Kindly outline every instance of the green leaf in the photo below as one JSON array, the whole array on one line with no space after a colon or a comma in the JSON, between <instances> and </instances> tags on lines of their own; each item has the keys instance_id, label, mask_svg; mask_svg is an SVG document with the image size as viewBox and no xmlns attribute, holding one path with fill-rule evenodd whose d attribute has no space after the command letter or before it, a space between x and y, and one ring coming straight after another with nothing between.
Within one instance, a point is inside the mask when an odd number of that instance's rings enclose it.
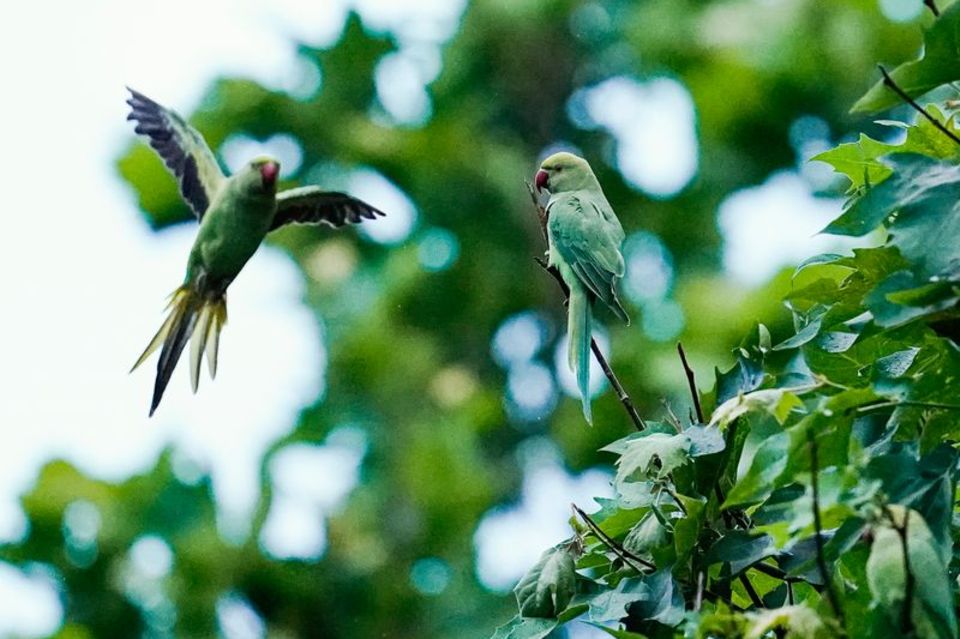
<instances>
[{"instance_id":1,"label":"green leaf","mask_svg":"<svg viewBox=\"0 0 960 639\"><path fill-rule=\"evenodd\" d=\"M926 281L909 271L898 271L884 280L866 297L865 304L879 326L891 328L955 307L958 301L957 289L951 281Z\"/></svg>"},{"instance_id":2,"label":"green leaf","mask_svg":"<svg viewBox=\"0 0 960 639\"><path fill-rule=\"evenodd\" d=\"M895 171L892 177L869 191L826 228L826 232L842 235L863 235L885 223L891 234L890 244L896 246L918 276L926 278L955 272L960 260L960 166L949 162L943 162L920 155L897 155L890 161Z\"/></svg>"},{"instance_id":3,"label":"green leaf","mask_svg":"<svg viewBox=\"0 0 960 639\"><path fill-rule=\"evenodd\" d=\"M644 578L644 583L649 587L649 596L643 600L636 602L631 608L631 614L642 620L652 620L668 626L675 626L682 621L684 614L684 601L682 592L669 570L662 570Z\"/></svg>"},{"instance_id":4,"label":"green leaf","mask_svg":"<svg viewBox=\"0 0 960 639\"><path fill-rule=\"evenodd\" d=\"M960 6L953 2L942 14L924 35L924 52L920 59L902 64L894 69L890 74L899 87L909 96L916 98L939 86L960 79L960 66L957 62L960 51ZM862 97L852 106L851 113L875 113L899 104L902 100L880 80Z\"/></svg>"},{"instance_id":5,"label":"green leaf","mask_svg":"<svg viewBox=\"0 0 960 639\"><path fill-rule=\"evenodd\" d=\"M558 619L544 619L526 618L518 615L505 624L497 628L491 639L542 639L551 633L559 624Z\"/></svg>"},{"instance_id":6,"label":"green leaf","mask_svg":"<svg viewBox=\"0 0 960 639\"><path fill-rule=\"evenodd\" d=\"M651 593L650 587L639 579L622 579L615 589L608 589L590 598L589 603L590 607L589 614L590 619L597 622L617 620L627 616L626 607L635 602L648 598Z\"/></svg>"},{"instance_id":7,"label":"green leaf","mask_svg":"<svg viewBox=\"0 0 960 639\"><path fill-rule=\"evenodd\" d=\"M648 507L655 503L657 496L654 482L644 481L635 482L631 481L615 482L615 489L617 493L618 501L619 505L624 509L629 510Z\"/></svg>"},{"instance_id":8,"label":"green leaf","mask_svg":"<svg viewBox=\"0 0 960 639\"><path fill-rule=\"evenodd\" d=\"M874 599L886 612L891 622L900 625L906 596L907 564L914 582L910 618L919 638L951 639L957 637L957 626L950 583L946 566L937 551L935 540L922 516L918 512L896 505L886 508L892 522L884 518L874 529L874 538L866 568L868 584ZM902 529L906 524L906 541L908 562L905 562Z\"/></svg>"},{"instance_id":9,"label":"green leaf","mask_svg":"<svg viewBox=\"0 0 960 639\"><path fill-rule=\"evenodd\" d=\"M786 469L788 459L787 454L791 438L787 432L779 432L767 438L760 446L747 473L737 482L729 493L723 505L724 509L761 501L775 488L774 483Z\"/></svg>"},{"instance_id":10,"label":"green leaf","mask_svg":"<svg viewBox=\"0 0 960 639\"><path fill-rule=\"evenodd\" d=\"M566 545L560 545L544 552L537 564L528 571L514 589L521 617L556 618L569 604L576 590L576 578L574 557Z\"/></svg>"},{"instance_id":11,"label":"green leaf","mask_svg":"<svg viewBox=\"0 0 960 639\"><path fill-rule=\"evenodd\" d=\"M886 356L879 358L874 365L874 373L878 376L888 378L898 378L904 375L913 363L920 350L920 347L911 347L906 349L898 351Z\"/></svg>"},{"instance_id":12,"label":"green leaf","mask_svg":"<svg viewBox=\"0 0 960 639\"><path fill-rule=\"evenodd\" d=\"M729 370L723 373L715 368L716 382L716 400L718 404L722 403L740 394L752 391L758 388L763 381L764 377L762 366L752 359L745 357L741 354L738 358L736 364Z\"/></svg>"},{"instance_id":13,"label":"green leaf","mask_svg":"<svg viewBox=\"0 0 960 639\"><path fill-rule=\"evenodd\" d=\"M627 491L628 495L626 497L619 495L617 499L593 498L602 508L591 515L593 519L607 535L616 538L630 530L640 519L644 513L637 510L643 506L647 506L655 500L651 488L645 492L649 497L638 494L630 494L630 490L634 488L631 482L618 487ZM639 502L649 498L649 502L641 505L630 505L630 498L636 498Z\"/></svg>"},{"instance_id":14,"label":"green leaf","mask_svg":"<svg viewBox=\"0 0 960 639\"><path fill-rule=\"evenodd\" d=\"M879 160L884 157L897 153L917 153L940 159L955 157L960 151L960 147L927 119L920 117L915 125L898 122L885 121L879 123L906 130L906 136L903 142L897 145L880 142L862 134L857 142L844 144L811 158L812 161L820 161L830 164L838 172L849 178L851 182L850 191L854 192L866 187L876 186L892 174L892 168ZM960 132L954 117L945 115L934 105L927 105L927 112L940 123L953 132Z\"/></svg>"},{"instance_id":15,"label":"green leaf","mask_svg":"<svg viewBox=\"0 0 960 639\"><path fill-rule=\"evenodd\" d=\"M697 457L715 454L721 452L727 447L722 433L719 429L707 426L695 425L684 430L683 434L689 438L691 444L689 452L691 457Z\"/></svg>"},{"instance_id":16,"label":"green leaf","mask_svg":"<svg viewBox=\"0 0 960 639\"><path fill-rule=\"evenodd\" d=\"M680 499L688 515L677 520L674 524L673 536L675 556L674 561L679 563L685 561L696 547L702 528L707 498L694 499L680 494Z\"/></svg>"},{"instance_id":17,"label":"green leaf","mask_svg":"<svg viewBox=\"0 0 960 639\"><path fill-rule=\"evenodd\" d=\"M817 255L802 261L796 268L794 272L794 278L802 271L809 267L821 265L832 264L844 257L843 255L831 253L827 253ZM812 159L816 159L821 156L817 156Z\"/></svg>"},{"instance_id":18,"label":"green leaf","mask_svg":"<svg viewBox=\"0 0 960 639\"><path fill-rule=\"evenodd\" d=\"M803 405L799 398L788 389L778 389L774 388L755 391L735 397L718 406L713 415L710 425L718 427L722 429L738 418L750 412L757 411L767 412L782 424L793 409Z\"/></svg>"},{"instance_id":19,"label":"green leaf","mask_svg":"<svg viewBox=\"0 0 960 639\"><path fill-rule=\"evenodd\" d=\"M835 148L812 157L810 161L820 161L831 165L835 171L844 175L851 180L851 190L856 190L862 187L880 183L892 173L892 169L879 161L879 158L891 152L895 146L876 141L862 133L857 142L841 144ZM805 263L797 267L798 272L809 264ZM817 256L812 263L825 263L818 260L821 256Z\"/></svg>"},{"instance_id":20,"label":"green leaf","mask_svg":"<svg viewBox=\"0 0 960 639\"><path fill-rule=\"evenodd\" d=\"M620 484L626 482L636 474L661 478L665 477L675 469L690 461L691 440L681 432L671 435L664 433L644 433L646 436L630 441L625 452L617 462L618 467L615 483Z\"/></svg>"},{"instance_id":21,"label":"green leaf","mask_svg":"<svg viewBox=\"0 0 960 639\"><path fill-rule=\"evenodd\" d=\"M810 321L792 337L780 343L772 348L776 351L797 348L807 343L816 337L820 330L822 321L822 317Z\"/></svg>"},{"instance_id":22,"label":"green leaf","mask_svg":"<svg viewBox=\"0 0 960 639\"><path fill-rule=\"evenodd\" d=\"M665 527L653 513L649 512L644 517L627 535L623 541L623 547L634 554L643 555L653 548L664 544L669 536Z\"/></svg>"},{"instance_id":23,"label":"green leaf","mask_svg":"<svg viewBox=\"0 0 960 639\"><path fill-rule=\"evenodd\" d=\"M713 544L705 556L707 564L726 563L730 565L731 575L736 576L751 566L767 558L777 554L777 549L769 535L755 535L746 531L736 530L727 533Z\"/></svg>"}]
</instances>

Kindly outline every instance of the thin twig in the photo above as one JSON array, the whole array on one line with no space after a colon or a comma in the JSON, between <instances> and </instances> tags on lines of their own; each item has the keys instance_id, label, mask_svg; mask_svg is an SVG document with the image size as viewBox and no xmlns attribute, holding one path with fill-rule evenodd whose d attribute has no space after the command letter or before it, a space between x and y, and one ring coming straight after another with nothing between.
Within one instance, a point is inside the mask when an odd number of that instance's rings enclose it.
<instances>
[{"instance_id":1,"label":"thin twig","mask_svg":"<svg viewBox=\"0 0 960 639\"><path fill-rule=\"evenodd\" d=\"M591 349L600 366L615 392L619 400L623 405L629 416L638 430L644 430L647 426L640 416L631 399L610 366L600 349L595 339L591 338ZM565 299L569 297L569 289L556 268L548 265L546 261L536 256L535 261L556 280L564 293Z\"/></svg>"},{"instance_id":2,"label":"thin twig","mask_svg":"<svg viewBox=\"0 0 960 639\"><path fill-rule=\"evenodd\" d=\"M663 488L673 500L678 508L680 510L684 517L688 517L689 515L688 511L681 501L679 495L668 485L664 483Z\"/></svg>"},{"instance_id":3,"label":"thin twig","mask_svg":"<svg viewBox=\"0 0 960 639\"><path fill-rule=\"evenodd\" d=\"M706 423L700 400L698 391L696 385L695 373L689 365L685 352L681 343L677 342L677 348L687 380L695 410L698 421L701 424Z\"/></svg>"},{"instance_id":4,"label":"thin twig","mask_svg":"<svg viewBox=\"0 0 960 639\"><path fill-rule=\"evenodd\" d=\"M788 581L786 585L787 587L787 591L788 605L792 606L795 605L794 593L793 586L793 581Z\"/></svg>"},{"instance_id":5,"label":"thin twig","mask_svg":"<svg viewBox=\"0 0 960 639\"><path fill-rule=\"evenodd\" d=\"M807 437L810 448L811 464L812 506L816 539L816 563L824 581L829 603L840 626L845 631L845 622L844 615L839 598L835 590L831 575L828 570L824 552L822 525L819 504L819 487L818 474L819 470L817 446L813 430L807 430Z\"/></svg>"},{"instance_id":6,"label":"thin twig","mask_svg":"<svg viewBox=\"0 0 960 639\"><path fill-rule=\"evenodd\" d=\"M787 583L799 582L804 580L796 577L790 577L782 569L763 563L756 563L749 567L769 576L778 579Z\"/></svg>"},{"instance_id":7,"label":"thin twig","mask_svg":"<svg viewBox=\"0 0 960 639\"><path fill-rule=\"evenodd\" d=\"M687 381L694 408L697 421L701 424L706 423L696 383L695 373L689 364L681 342L677 342L677 349ZM725 496L719 482L721 477L717 477L717 481L714 485L714 493L718 501L718 506L722 506L725 500ZM727 528L734 528L734 522L730 513L726 511L722 510L721 515Z\"/></svg>"},{"instance_id":8,"label":"thin twig","mask_svg":"<svg viewBox=\"0 0 960 639\"><path fill-rule=\"evenodd\" d=\"M935 3L935 0L923 0L923 4L928 7L934 16L935 17L940 17L940 12L938 8Z\"/></svg>"},{"instance_id":9,"label":"thin twig","mask_svg":"<svg viewBox=\"0 0 960 639\"><path fill-rule=\"evenodd\" d=\"M625 562L643 575L644 571L631 563L631 561L635 562L650 570L656 571L656 565L630 552L606 534L593 519L575 504L571 504L574 511L601 542L609 548ZM715 600L723 601L733 610L741 612L745 611L742 607L738 606L730 599L704 586L703 593Z\"/></svg>"},{"instance_id":10,"label":"thin twig","mask_svg":"<svg viewBox=\"0 0 960 639\"><path fill-rule=\"evenodd\" d=\"M744 572L739 575L739 580L740 580L751 601L756 608L762 608L764 603Z\"/></svg>"},{"instance_id":11,"label":"thin twig","mask_svg":"<svg viewBox=\"0 0 960 639\"><path fill-rule=\"evenodd\" d=\"M571 504L574 511L601 542L608 547L626 563L630 566L632 561L649 570L656 570L655 564L637 556L624 548L617 542L604 532L592 518L575 504ZM643 573L644 569L633 566L638 572Z\"/></svg>"},{"instance_id":12,"label":"thin twig","mask_svg":"<svg viewBox=\"0 0 960 639\"><path fill-rule=\"evenodd\" d=\"M857 407L857 412L862 413L889 408L896 408L901 406L910 407L926 408L940 410L953 410L960 411L960 405L936 402L930 402L907 400L900 400L898 401L886 401Z\"/></svg>"},{"instance_id":13,"label":"thin twig","mask_svg":"<svg viewBox=\"0 0 960 639\"><path fill-rule=\"evenodd\" d=\"M892 78L883 65L878 65L882 75L884 84L898 95L903 100L934 125L938 129L956 143L960 146L960 138L955 133L951 131L922 107L901 88Z\"/></svg>"}]
</instances>

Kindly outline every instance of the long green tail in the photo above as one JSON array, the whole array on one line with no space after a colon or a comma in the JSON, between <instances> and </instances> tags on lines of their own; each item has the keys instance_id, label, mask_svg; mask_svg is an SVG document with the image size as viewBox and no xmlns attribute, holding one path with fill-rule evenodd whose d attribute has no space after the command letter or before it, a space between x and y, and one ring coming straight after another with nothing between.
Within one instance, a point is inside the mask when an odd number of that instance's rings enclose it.
<instances>
[{"instance_id":1,"label":"long green tail","mask_svg":"<svg viewBox=\"0 0 960 639\"><path fill-rule=\"evenodd\" d=\"M592 425L591 403L589 387L589 378L592 336L590 303L587 293L582 286L578 283L570 287L570 293L568 307L568 362L571 369L576 374L577 383L581 396L582 410L587 423Z\"/></svg>"},{"instance_id":2,"label":"long green tail","mask_svg":"<svg viewBox=\"0 0 960 639\"><path fill-rule=\"evenodd\" d=\"M141 365L157 348L162 347L157 367L157 374L149 416L156 411L178 361L188 341L191 342L190 356L192 389L196 392L199 385L199 372L205 351L211 378L216 377L219 337L227 318L225 296L202 296L187 284L179 288L172 294L168 305L169 313L165 321L132 368L131 372Z\"/></svg>"}]
</instances>

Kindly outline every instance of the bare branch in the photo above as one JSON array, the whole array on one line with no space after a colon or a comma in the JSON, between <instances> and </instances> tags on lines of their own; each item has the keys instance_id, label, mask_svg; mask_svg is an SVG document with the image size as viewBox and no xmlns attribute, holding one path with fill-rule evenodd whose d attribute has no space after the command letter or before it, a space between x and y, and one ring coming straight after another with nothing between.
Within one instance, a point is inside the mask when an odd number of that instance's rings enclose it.
<instances>
[{"instance_id":1,"label":"bare branch","mask_svg":"<svg viewBox=\"0 0 960 639\"><path fill-rule=\"evenodd\" d=\"M882 65L878 65L880 71L883 76L884 85L892 90L903 100L934 125L939 130L960 146L960 138L955 133L951 131L922 107L901 88Z\"/></svg>"}]
</instances>

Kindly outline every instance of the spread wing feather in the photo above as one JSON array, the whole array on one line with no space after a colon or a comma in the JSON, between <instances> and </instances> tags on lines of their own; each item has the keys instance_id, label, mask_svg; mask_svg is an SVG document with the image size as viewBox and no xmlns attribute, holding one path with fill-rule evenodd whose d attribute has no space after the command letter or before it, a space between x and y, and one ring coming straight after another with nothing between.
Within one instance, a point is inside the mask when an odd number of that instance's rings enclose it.
<instances>
[{"instance_id":1,"label":"spread wing feather","mask_svg":"<svg viewBox=\"0 0 960 639\"><path fill-rule=\"evenodd\" d=\"M176 113L138 92L128 88L131 96L127 101L132 110L126 119L136 121L135 131L148 137L151 146L159 155L178 181L181 195L200 220L210 203L226 179L211 151L201 135Z\"/></svg>"},{"instance_id":2,"label":"spread wing feather","mask_svg":"<svg viewBox=\"0 0 960 639\"><path fill-rule=\"evenodd\" d=\"M324 224L337 228L349 223L353 224L385 215L382 211L363 201L344 193L323 191L319 186L307 186L279 192L277 196L277 210L270 230L292 223L305 224Z\"/></svg>"}]
</instances>

